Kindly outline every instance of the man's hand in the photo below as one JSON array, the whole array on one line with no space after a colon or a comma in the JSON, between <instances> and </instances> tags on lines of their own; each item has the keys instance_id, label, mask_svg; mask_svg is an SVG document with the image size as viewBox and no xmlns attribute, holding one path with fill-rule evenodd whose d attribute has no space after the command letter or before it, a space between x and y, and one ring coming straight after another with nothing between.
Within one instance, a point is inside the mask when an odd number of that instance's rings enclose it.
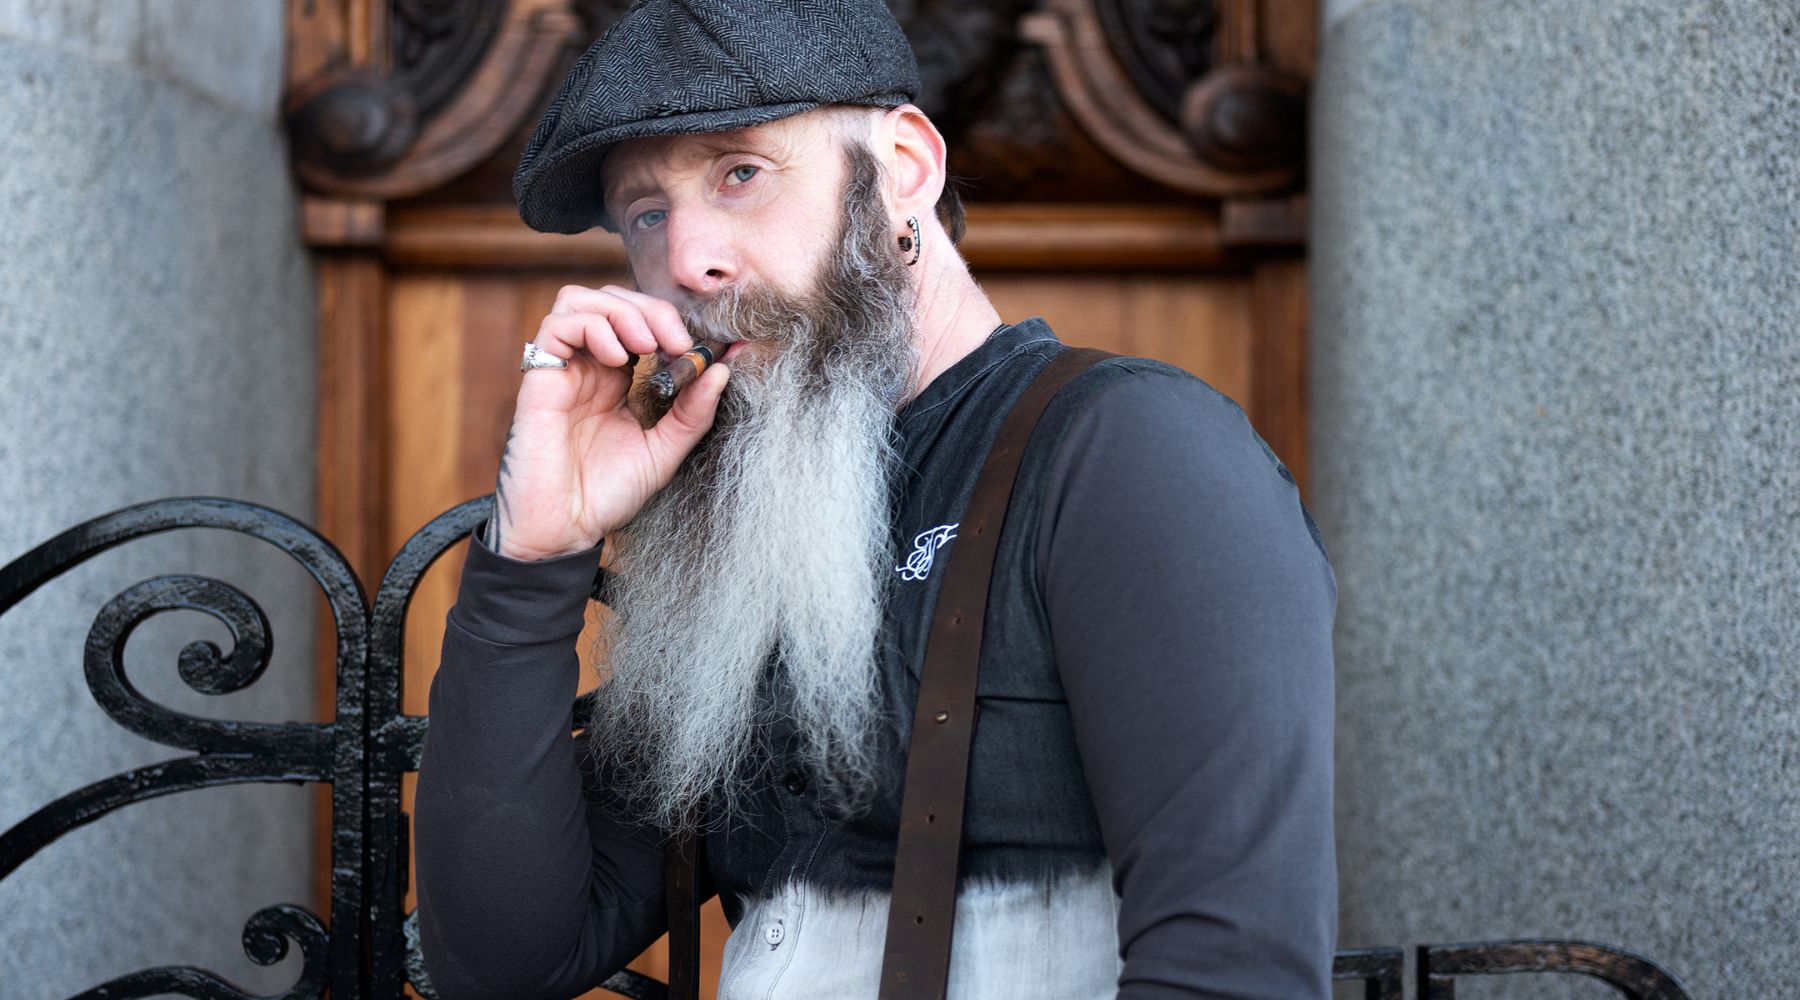
<instances>
[{"instance_id":1,"label":"man's hand","mask_svg":"<svg viewBox=\"0 0 1800 1000\"><path fill-rule=\"evenodd\" d=\"M626 405L635 356L659 352L674 358L693 344L676 308L669 302L616 286L594 289L571 285L562 289L534 339L538 349L569 361L569 368L525 371L498 476L495 507L485 539L492 550L517 560L540 560L592 548L607 532L627 522L648 498L667 484L680 463L711 426L729 370L722 364L712 365L676 399L671 409L653 426L645 430Z\"/></svg>"}]
</instances>

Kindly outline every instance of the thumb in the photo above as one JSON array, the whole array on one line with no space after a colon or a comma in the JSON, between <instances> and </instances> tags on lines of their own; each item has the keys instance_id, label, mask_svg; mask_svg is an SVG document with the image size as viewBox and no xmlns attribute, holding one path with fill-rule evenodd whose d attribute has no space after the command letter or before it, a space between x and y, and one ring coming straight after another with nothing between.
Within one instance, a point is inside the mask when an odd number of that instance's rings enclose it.
<instances>
[{"instance_id":1,"label":"thumb","mask_svg":"<svg viewBox=\"0 0 1800 1000\"><path fill-rule=\"evenodd\" d=\"M671 407L648 433L654 453L666 456L669 468L679 464L711 427L715 418L719 401L730 374L728 366L719 363L710 366L675 399Z\"/></svg>"}]
</instances>

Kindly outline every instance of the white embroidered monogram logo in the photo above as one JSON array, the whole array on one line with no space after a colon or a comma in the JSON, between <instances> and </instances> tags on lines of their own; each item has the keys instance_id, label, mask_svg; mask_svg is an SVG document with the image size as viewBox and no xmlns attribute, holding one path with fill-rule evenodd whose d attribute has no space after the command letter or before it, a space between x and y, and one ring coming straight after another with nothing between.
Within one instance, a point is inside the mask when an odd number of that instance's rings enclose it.
<instances>
[{"instance_id":1,"label":"white embroidered monogram logo","mask_svg":"<svg viewBox=\"0 0 1800 1000\"><path fill-rule=\"evenodd\" d=\"M916 581L925 579L929 573L937 550L956 537L957 522L928 529L914 536L914 549L903 564L895 569L903 580Z\"/></svg>"}]
</instances>

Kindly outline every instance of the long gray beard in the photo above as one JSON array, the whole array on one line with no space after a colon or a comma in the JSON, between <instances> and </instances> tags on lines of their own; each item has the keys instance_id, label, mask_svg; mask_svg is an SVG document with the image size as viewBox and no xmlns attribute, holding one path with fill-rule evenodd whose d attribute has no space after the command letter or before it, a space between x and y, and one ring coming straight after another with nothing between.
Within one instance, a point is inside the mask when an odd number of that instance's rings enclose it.
<instances>
[{"instance_id":1,"label":"long gray beard","mask_svg":"<svg viewBox=\"0 0 1800 1000\"><path fill-rule=\"evenodd\" d=\"M775 341L737 359L712 431L686 460L669 486L651 499L615 540L616 574L601 640L603 680L589 742L638 817L668 831L693 827L704 799L719 819L742 807L742 794L768 761L756 733L770 722L765 686L777 668L792 702L784 705L801 737L796 753L826 802L849 814L865 805L877 768L877 749L883 726L875 659L894 556L890 543L890 496L896 465L892 421L917 364L911 336L912 295L904 264L889 241L876 192L878 168L867 151L853 148L842 245L811 295L798 302L735 286L689 317L690 327L713 332L753 331L754 339Z\"/></svg>"}]
</instances>

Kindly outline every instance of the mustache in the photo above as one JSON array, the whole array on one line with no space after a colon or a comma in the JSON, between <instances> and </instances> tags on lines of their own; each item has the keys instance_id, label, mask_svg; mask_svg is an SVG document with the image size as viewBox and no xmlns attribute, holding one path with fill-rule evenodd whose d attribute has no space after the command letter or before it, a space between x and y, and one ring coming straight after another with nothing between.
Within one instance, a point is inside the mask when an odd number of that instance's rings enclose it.
<instances>
[{"instance_id":1,"label":"mustache","mask_svg":"<svg viewBox=\"0 0 1800 1000\"><path fill-rule=\"evenodd\" d=\"M680 310L683 321L696 343L711 342L727 346L740 340L753 339L753 327L742 314L746 311L741 303L745 296L763 294L746 290L743 286L730 286L711 298L690 304Z\"/></svg>"},{"instance_id":2,"label":"mustache","mask_svg":"<svg viewBox=\"0 0 1800 1000\"><path fill-rule=\"evenodd\" d=\"M809 329L817 325L820 303L816 295L788 296L762 283L731 284L708 298L692 300L677 307L696 347L680 357L666 358L659 354L654 364L638 363L626 404L644 428L651 427L671 408L678 393L694 381L707 366L717 362L729 346L740 341L765 342L774 353L790 350L810 340ZM768 364L744 358L733 362L753 376ZM814 358L815 365L825 362Z\"/></svg>"},{"instance_id":3,"label":"mustache","mask_svg":"<svg viewBox=\"0 0 1800 1000\"><path fill-rule=\"evenodd\" d=\"M800 327L819 313L817 295L788 295L763 282L729 284L711 296L682 304L678 310L691 336L698 342L711 341L727 346L741 340L768 341L780 346L791 345L800 339Z\"/></svg>"}]
</instances>

